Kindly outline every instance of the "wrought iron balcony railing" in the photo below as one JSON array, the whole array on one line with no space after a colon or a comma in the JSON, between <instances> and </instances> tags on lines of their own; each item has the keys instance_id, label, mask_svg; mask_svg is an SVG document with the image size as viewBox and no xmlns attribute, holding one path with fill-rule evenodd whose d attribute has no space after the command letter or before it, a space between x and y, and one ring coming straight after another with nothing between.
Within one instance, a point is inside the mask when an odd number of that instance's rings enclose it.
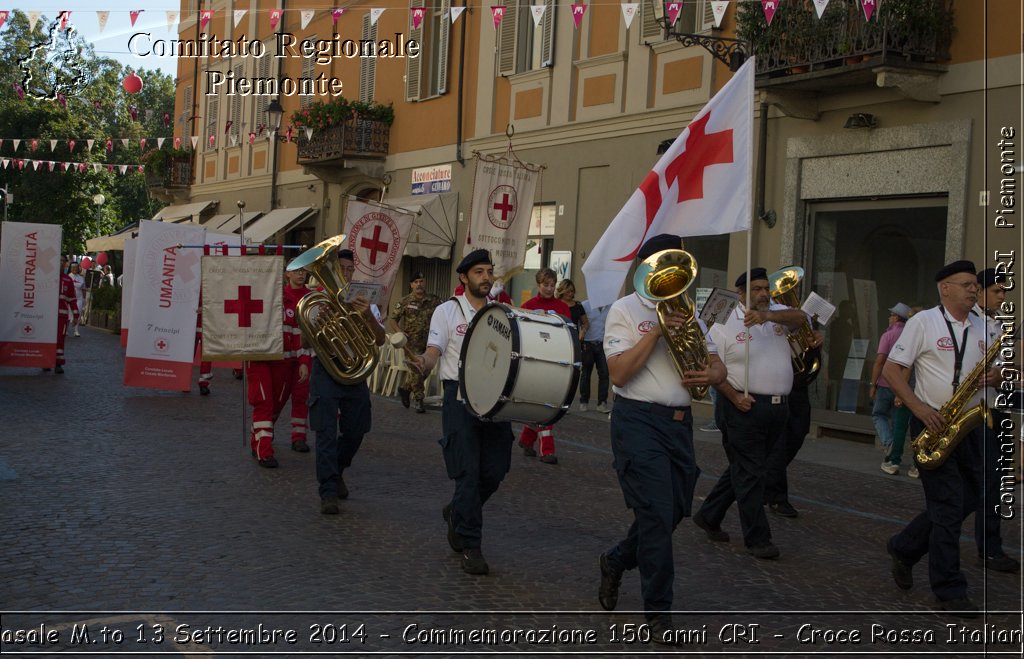
<instances>
[{"instance_id":1,"label":"wrought iron balcony railing","mask_svg":"<svg viewBox=\"0 0 1024 659\"><path fill-rule=\"evenodd\" d=\"M307 139L304 131L300 128L297 142L299 163L304 164L324 163L344 159L361 159L384 160L388 154L390 125L382 121L363 118L350 119L339 125L316 131Z\"/></svg>"},{"instance_id":2,"label":"wrought iron balcony railing","mask_svg":"<svg viewBox=\"0 0 1024 659\"><path fill-rule=\"evenodd\" d=\"M166 163L167 167L165 172L155 172L152 165L147 168L146 173L147 184L151 187L170 188L181 188L190 186L192 182L192 156L171 156Z\"/></svg>"}]
</instances>

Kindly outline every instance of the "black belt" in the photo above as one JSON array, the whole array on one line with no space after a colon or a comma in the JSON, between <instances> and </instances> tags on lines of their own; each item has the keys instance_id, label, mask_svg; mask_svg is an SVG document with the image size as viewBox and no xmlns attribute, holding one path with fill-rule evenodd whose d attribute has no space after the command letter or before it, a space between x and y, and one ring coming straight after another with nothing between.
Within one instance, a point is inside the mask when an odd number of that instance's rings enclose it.
<instances>
[{"instance_id":1,"label":"black belt","mask_svg":"<svg viewBox=\"0 0 1024 659\"><path fill-rule=\"evenodd\" d=\"M755 400L758 401L773 405L780 404L787 404L789 396L787 395L780 395L762 394L748 393L749 396Z\"/></svg>"},{"instance_id":2,"label":"black belt","mask_svg":"<svg viewBox=\"0 0 1024 659\"><path fill-rule=\"evenodd\" d=\"M651 413L657 416L665 417L679 421L685 419L689 414L691 409L689 406L681 407L671 407L652 402L638 401L618 395L615 398L615 404L625 403Z\"/></svg>"}]
</instances>

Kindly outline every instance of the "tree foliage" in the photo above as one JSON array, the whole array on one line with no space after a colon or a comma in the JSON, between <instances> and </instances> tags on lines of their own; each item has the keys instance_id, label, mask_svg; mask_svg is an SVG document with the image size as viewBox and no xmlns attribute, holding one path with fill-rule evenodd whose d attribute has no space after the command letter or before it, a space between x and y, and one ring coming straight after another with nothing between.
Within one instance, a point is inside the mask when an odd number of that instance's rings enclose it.
<instances>
[{"instance_id":1,"label":"tree foliage","mask_svg":"<svg viewBox=\"0 0 1024 659\"><path fill-rule=\"evenodd\" d=\"M45 68L56 66L54 58L41 57L32 48L48 40L55 20L43 15L31 31L26 14L15 9L0 36L0 136L4 141L0 151L0 158L11 158L14 138L23 140L16 156L27 161L20 171L13 161L0 170L0 185L15 196L8 210L8 220L60 224L63 228L63 252L85 253L85 239L113 232L139 219L150 218L165 204L150 197L143 175L136 172L121 175L117 167L110 173L105 166L94 172L91 163L136 165L143 162L140 138L147 137L146 151L156 148L156 137L172 137L173 125L164 127L163 115L174 111L174 80L160 71L136 70L145 83L142 91L134 96L124 91L121 83L131 70L114 59L98 57L91 45L73 34L66 39L78 49L76 63L85 82L76 93L66 94L66 103L57 100L33 98L32 89L24 90L23 60L33 73L31 84L44 84L55 76ZM65 172L56 166L52 172L45 164L34 170L27 160L88 163L86 172ZM92 200L98 192L107 200L98 210ZM30 153L27 140L39 138L37 150ZM105 148L108 138L117 144L111 153ZM49 139L59 140L56 151L50 151ZM74 151L69 153L68 139L76 140ZM96 140L90 151L86 139ZM122 147L121 139L128 139L128 148ZM19 98L19 87L28 93Z\"/></svg>"}]
</instances>

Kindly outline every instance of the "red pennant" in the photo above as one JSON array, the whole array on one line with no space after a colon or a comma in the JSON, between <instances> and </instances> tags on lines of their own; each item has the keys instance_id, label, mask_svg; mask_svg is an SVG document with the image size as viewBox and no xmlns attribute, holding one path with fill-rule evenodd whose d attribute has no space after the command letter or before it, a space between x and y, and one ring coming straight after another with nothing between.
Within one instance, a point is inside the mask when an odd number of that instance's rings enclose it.
<instances>
[{"instance_id":1,"label":"red pennant","mask_svg":"<svg viewBox=\"0 0 1024 659\"><path fill-rule=\"evenodd\" d=\"M174 148L176 149L180 149L182 141L181 137L175 137L174 140Z\"/></svg>"},{"instance_id":2,"label":"red pennant","mask_svg":"<svg viewBox=\"0 0 1024 659\"><path fill-rule=\"evenodd\" d=\"M76 140L72 139L71 138L68 142L69 148L69 152L73 152L76 144Z\"/></svg>"},{"instance_id":3,"label":"red pennant","mask_svg":"<svg viewBox=\"0 0 1024 659\"><path fill-rule=\"evenodd\" d=\"M412 25L414 29L419 29L425 15L426 9L424 8L411 8L410 11L411 13Z\"/></svg>"},{"instance_id":4,"label":"red pennant","mask_svg":"<svg viewBox=\"0 0 1024 659\"><path fill-rule=\"evenodd\" d=\"M64 31L67 27L67 24L70 18L72 11L61 11L59 16L60 18L60 29Z\"/></svg>"},{"instance_id":5,"label":"red pennant","mask_svg":"<svg viewBox=\"0 0 1024 659\"><path fill-rule=\"evenodd\" d=\"M211 148L215 146L215 135L210 134L208 138L208 143Z\"/></svg>"},{"instance_id":6,"label":"red pennant","mask_svg":"<svg viewBox=\"0 0 1024 659\"><path fill-rule=\"evenodd\" d=\"M254 144L254 143L256 139L256 133L254 132L249 132L248 137L249 144Z\"/></svg>"},{"instance_id":7,"label":"red pennant","mask_svg":"<svg viewBox=\"0 0 1024 659\"><path fill-rule=\"evenodd\" d=\"M282 10L278 9L268 9L269 15L269 20L270 26L272 31L275 30L281 18L282 14Z\"/></svg>"},{"instance_id":8,"label":"red pennant","mask_svg":"<svg viewBox=\"0 0 1024 659\"><path fill-rule=\"evenodd\" d=\"M86 170L86 164L84 163L79 163L78 166L78 171L81 172L85 172Z\"/></svg>"},{"instance_id":9,"label":"red pennant","mask_svg":"<svg viewBox=\"0 0 1024 659\"><path fill-rule=\"evenodd\" d=\"M865 16L865 21L870 21L874 12L876 8L876 0L861 0L862 9Z\"/></svg>"},{"instance_id":10,"label":"red pennant","mask_svg":"<svg viewBox=\"0 0 1024 659\"><path fill-rule=\"evenodd\" d=\"M499 6L491 6L492 18L494 29L498 30L507 6L501 5Z\"/></svg>"},{"instance_id":11,"label":"red pennant","mask_svg":"<svg viewBox=\"0 0 1024 659\"><path fill-rule=\"evenodd\" d=\"M682 2L669 2L665 4L665 13L669 20L670 25L675 25L675 24L682 9Z\"/></svg>"},{"instance_id":12,"label":"red pennant","mask_svg":"<svg viewBox=\"0 0 1024 659\"><path fill-rule=\"evenodd\" d=\"M168 112L164 112L163 115L163 124L165 128L169 127L171 120L171 114Z\"/></svg>"},{"instance_id":13,"label":"red pennant","mask_svg":"<svg viewBox=\"0 0 1024 659\"><path fill-rule=\"evenodd\" d=\"M144 166L140 164L140 165L137 166L137 172L142 173L144 172Z\"/></svg>"},{"instance_id":14,"label":"red pennant","mask_svg":"<svg viewBox=\"0 0 1024 659\"><path fill-rule=\"evenodd\" d=\"M129 113L131 117L132 121L137 121L138 117L138 110L137 106L129 106Z\"/></svg>"},{"instance_id":15,"label":"red pennant","mask_svg":"<svg viewBox=\"0 0 1024 659\"><path fill-rule=\"evenodd\" d=\"M37 148L38 144L38 140L33 138L30 142L30 150L34 152Z\"/></svg>"},{"instance_id":16,"label":"red pennant","mask_svg":"<svg viewBox=\"0 0 1024 659\"><path fill-rule=\"evenodd\" d=\"M587 5L580 3L573 3L571 6L572 14L576 30L579 29L583 17L587 8Z\"/></svg>"},{"instance_id":17,"label":"red pennant","mask_svg":"<svg viewBox=\"0 0 1024 659\"><path fill-rule=\"evenodd\" d=\"M113 149L113 143L112 139L108 139L106 142L106 149L108 153L111 153Z\"/></svg>"},{"instance_id":18,"label":"red pennant","mask_svg":"<svg viewBox=\"0 0 1024 659\"><path fill-rule=\"evenodd\" d=\"M225 134L228 134L233 124L232 120L228 120L225 125Z\"/></svg>"},{"instance_id":19,"label":"red pennant","mask_svg":"<svg viewBox=\"0 0 1024 659\"><path fill-rule=\"evenodd\" d=\"M4 11L0 11L0 26L1 28L4 24L9 15L9 11L5 10Z\"/></svg>"},{"instance_id":20,"label":"red pennant","mask_svg":"<svg viewBox=\"0 0 1024 659\"><path fill-rule=\"evenodd\" d=\"M13 86L15 93L19 100L23 100L25 96L25 92L23 87L20 84L16 83Z\"/></svg>"},{"instance_id":21,"label":"red pennant","mask_svg":"<svg viewBox=\"0 0 1024 659\"><path fill-rule=\"evenodd\" d=\"M57 100L61 107L66 109L67 105L67 100L66 96L62 93L57 93Z\"/></svg>"},{"instance_id":22,"label":"red pennant","mask_svg":"<svg viewBox=\"0 0 1024 659\"><path fill-rule=\"evenodd\" d=\"M335 8L331 10L332 15L333 25L336 26L338 21L345 12L345 8Z\"/></svg>"},{"instance_id":23,"label":"red pennant","mask_svg":"<svg viewBox=\"0 0 1024 659\"><path fill-rule=\"evenodd\" d=\"M130 16L131 25L134 27L137 20L139 16L144 10L133 10L129 12Z\"/></svg>"},{"instance_id":24,"label":"red pennant","mask_svg":"<svg viewBox=\"0 0 1024 659\"><path fill-rule=\"evenodd\" d=\"M140 151L144 151L146 147L147 141L146 137L139 140Z\"/></svg>"},{"instance_id":25,"label":"red pennant","mask_svg":"<svg viewBox=\"0 0 1024 659\"><path fill-rule=\"evenodd\" d=\"M768 25L770 26L777 9L777 4L778 0L761 0L764 14Z\"/></svg>"},{"instance_id":26,"label":"red pennant","mask_svg":"<svg viewBox=\"0 0 1024 659\"><path fill-rule=\"evenodd\" d=\"M48 168L51 173L54 170L55 162L53 161L48 161Z\"/></svg>"},{"instance_id":27,"label":"red pennant","mask_svg":"<svg viewBox=\"0 0 1024 659\"><path fill-rule=\"evenodd\" d=\"M215 10L200 10L200 29L204 30L206 26L212 19Z\"/></svg>"},{"instance_id":28,"label":"red pennant","mask_svg":"<svg viewBox=\"0 0 1024 659\"><path fill-rule=\"evenodd\" d=\"M108 164L107 167L107 171L111 173L114 171L114 165L112 164Z\"/></svg>"}]
</instances>

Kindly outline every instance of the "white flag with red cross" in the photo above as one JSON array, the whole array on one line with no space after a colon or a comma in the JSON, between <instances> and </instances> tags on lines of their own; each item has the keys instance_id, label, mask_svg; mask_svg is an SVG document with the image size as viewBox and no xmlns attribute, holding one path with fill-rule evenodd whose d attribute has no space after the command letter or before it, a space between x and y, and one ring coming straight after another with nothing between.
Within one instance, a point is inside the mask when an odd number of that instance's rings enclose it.
<instances>
[{"instance_id":1,"label":"white flag with red cross","mask_svg":"<svg viewBox=\"0 0 1024 659\"><path fill-rule=\"evenodd\" d=\"M635 256L647 238L664 233L686 236L717 235L750 229L751 222L752 142L754 82L754 61L751 57L733 77L698 113L639 185L599 239L583 266L588 296L594 306L603 306L616 300Z\"/></svg>"},{"instance_id":2,"label":"white flag with red cross","mask_svg":"<svg viewBox=\"0 0 1024 659\"><path fill-rule=\"evenodd\" d=\"M414 215L408 211L378 204L373 204L350 198L347 205L344 233L346 237L345 247L353 252L355 270L350 283L366 285L356 287L366 294L372 304L387 305L414 221Z\"/></svg>"},{"instance_id":3,"label":"white flag with red cross","mask_svg":"<svg viewBox=\"0 0 1024 659\"><path fill-rule=\"evenodd\" d=\"M539 166L504 157L496 159L478 154L475 174L471 210L471 224L464 249L465 253L481 248L489 250L494 264L494 274L499 277L522 266L525 260L527 239L533 210L534 196L541 170Z\"/></svg>"},{"instance_id":4,"label":"white flag with red cross","mask_svg":"<svg viewBox=\"0 0 1024 659\"><path fill-rule=\"evenodd\" d=\"M210 255L202 257L202 280L203 360L210 361L246 360L267 361L282 359L284 354L283 335L283 305L282 301L284 261L282 256L273 255L219 256Z\"/></svg>"}]
</instances>

